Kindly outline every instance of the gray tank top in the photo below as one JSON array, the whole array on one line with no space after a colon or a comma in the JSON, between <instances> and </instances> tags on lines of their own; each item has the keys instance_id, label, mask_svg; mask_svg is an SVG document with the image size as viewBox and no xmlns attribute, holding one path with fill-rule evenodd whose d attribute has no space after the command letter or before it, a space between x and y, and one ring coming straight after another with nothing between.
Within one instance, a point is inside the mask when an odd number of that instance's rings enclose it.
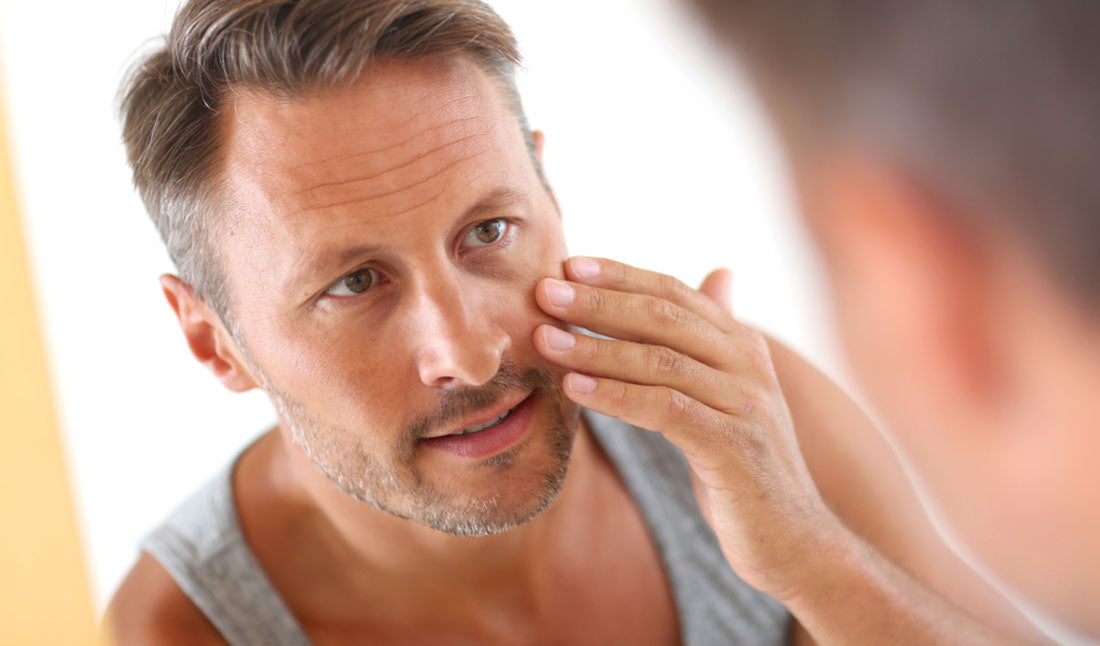
<instances>
[{"instance_id":1,"label":"gray tank top","mask_svg":"<svg viewBox=\"0 0 1100 646\"><path fill-rule=\"evenodd\" d=\"M687 463L681 452L658 434L632 427L616 419L585 411L589 427L610 459L639 508L657 548L669 582L679 619L682 642L688 646L746 644L766 646L785 644L791 617L779 602L745 584L728 566L712 531L701 516L692 493ZM233 497L230 466L169 515L165 522L144 539L140 547L158 560L231 645L303 646L311 643L266 576L243 537Z\"/></svg>"}]
</instances>

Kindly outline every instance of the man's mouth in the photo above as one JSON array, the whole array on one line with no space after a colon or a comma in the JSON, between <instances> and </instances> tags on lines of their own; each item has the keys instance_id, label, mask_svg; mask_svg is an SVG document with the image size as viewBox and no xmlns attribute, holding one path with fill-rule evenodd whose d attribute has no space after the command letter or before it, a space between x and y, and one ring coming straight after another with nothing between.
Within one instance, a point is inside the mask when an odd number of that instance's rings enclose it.
<instances>
[{"instance_id":1,"label":"man's mouth","mask_svg":"<svg viewBox=\"0 0 1100 646\"><path fill-rule=\"evenodd\" d=\"M515 409L514 407L504 412L503 414L487 423L469 427L444 437L453 437L478 433L491 428L504 421Z\"/></svg>"},{"instance_id":2,"label":"man's mouth","mask_svg":"<svg viewBox=\"0 0 1100 646\"><path fill-rule=\"evenodd\" d=\"M513 398L468 419L460 422L461 426L431 437L421 439L419 443L424 447L442 451L466 458L485 458L505 450L515 445L526 435L533 417L535 396L533 392L518 400Z\"/></svg>"},{"instance_id":3,"label":"man's mouth","mask_svg":"<svg viewBox=\"0 0 1100 646\"><path fill-rule=\"evenodd\" d=\"M505 398L501 398L498 402L466 416L448 429L442 429L425 439L429 440L442 438L476 434L492 428L505 420L524 402L530 398L531 393L513 395Z\"/></svg>"}]
</instances>

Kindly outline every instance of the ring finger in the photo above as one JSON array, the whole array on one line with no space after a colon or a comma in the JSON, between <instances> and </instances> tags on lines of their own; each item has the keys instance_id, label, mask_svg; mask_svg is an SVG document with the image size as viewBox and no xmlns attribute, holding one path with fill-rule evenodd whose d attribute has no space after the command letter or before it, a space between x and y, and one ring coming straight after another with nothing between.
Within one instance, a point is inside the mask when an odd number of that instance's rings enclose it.
<instances>
[{"instance_id":1,"label":"ring finger","mask_svg":"<svg viewBox=\"0 0 1100 646\"><path fill-rule=\"evenodd\" d=\"M572 334L550 325L540 325L535 334L535 346L542 355L560 365L586 374L638 384L664 386L676 389L710 407L724 411L731 405L726 396L735 389L730 388L725 374L674 350L663 346L594 337L582 334Z\"/></svg>"}]
</instances>

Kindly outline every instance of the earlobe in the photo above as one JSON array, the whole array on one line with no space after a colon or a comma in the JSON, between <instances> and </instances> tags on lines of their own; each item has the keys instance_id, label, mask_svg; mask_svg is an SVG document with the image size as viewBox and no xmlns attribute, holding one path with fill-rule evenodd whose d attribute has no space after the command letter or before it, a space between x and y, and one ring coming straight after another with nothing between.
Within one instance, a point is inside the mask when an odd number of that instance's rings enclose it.
<instances>
[{"instance_id":1,"label":"earlobe","mask_svg":"<svg viewBox=\"0 0 1100 646\"><path fill-rule=\"evenodd\" d=\"M192 287L175 276L166 274L159 279L167 301L175 313L192 355L202 364L207 367L222 384L233 392L244 392L257 387L258 385L220 319L209 306L196 296Z\"/></svg>"}]
</instances>

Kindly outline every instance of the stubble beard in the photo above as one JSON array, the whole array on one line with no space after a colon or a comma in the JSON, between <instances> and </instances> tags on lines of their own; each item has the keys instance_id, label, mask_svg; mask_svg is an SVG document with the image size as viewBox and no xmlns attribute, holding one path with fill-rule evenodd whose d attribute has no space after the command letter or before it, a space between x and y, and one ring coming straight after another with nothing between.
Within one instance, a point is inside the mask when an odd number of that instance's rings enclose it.
<instances>
[{"instance_id":1,"label":"stubble beard","mask_svg":"<svg viewBox=\"0 0 1100 646\"><path fill-rule=\"evenodd\" d=\"M554 502L564 483L579 418L579 408L563 394L560 377L539 366L521 371L513 364L505 360L493 381L479 388L444 392L438 406L409 425L381 459L357 441L360 434L322 422L294 397L274 385L260 369L268 395L295 442L322 474L345 494L385 512L452 535L475 537L505 532L535 518ZM549 404L545 428L533 428L527 440L482 462L480 467L494 472L500 481L491 494L464 497L428 483L416 463L417 441L447 424L516 392L529 392ZM521 473L516 463L522 452L537 450L540 441L546 444L547 456L532 473Z\"/></svg>"}]
</instances>

